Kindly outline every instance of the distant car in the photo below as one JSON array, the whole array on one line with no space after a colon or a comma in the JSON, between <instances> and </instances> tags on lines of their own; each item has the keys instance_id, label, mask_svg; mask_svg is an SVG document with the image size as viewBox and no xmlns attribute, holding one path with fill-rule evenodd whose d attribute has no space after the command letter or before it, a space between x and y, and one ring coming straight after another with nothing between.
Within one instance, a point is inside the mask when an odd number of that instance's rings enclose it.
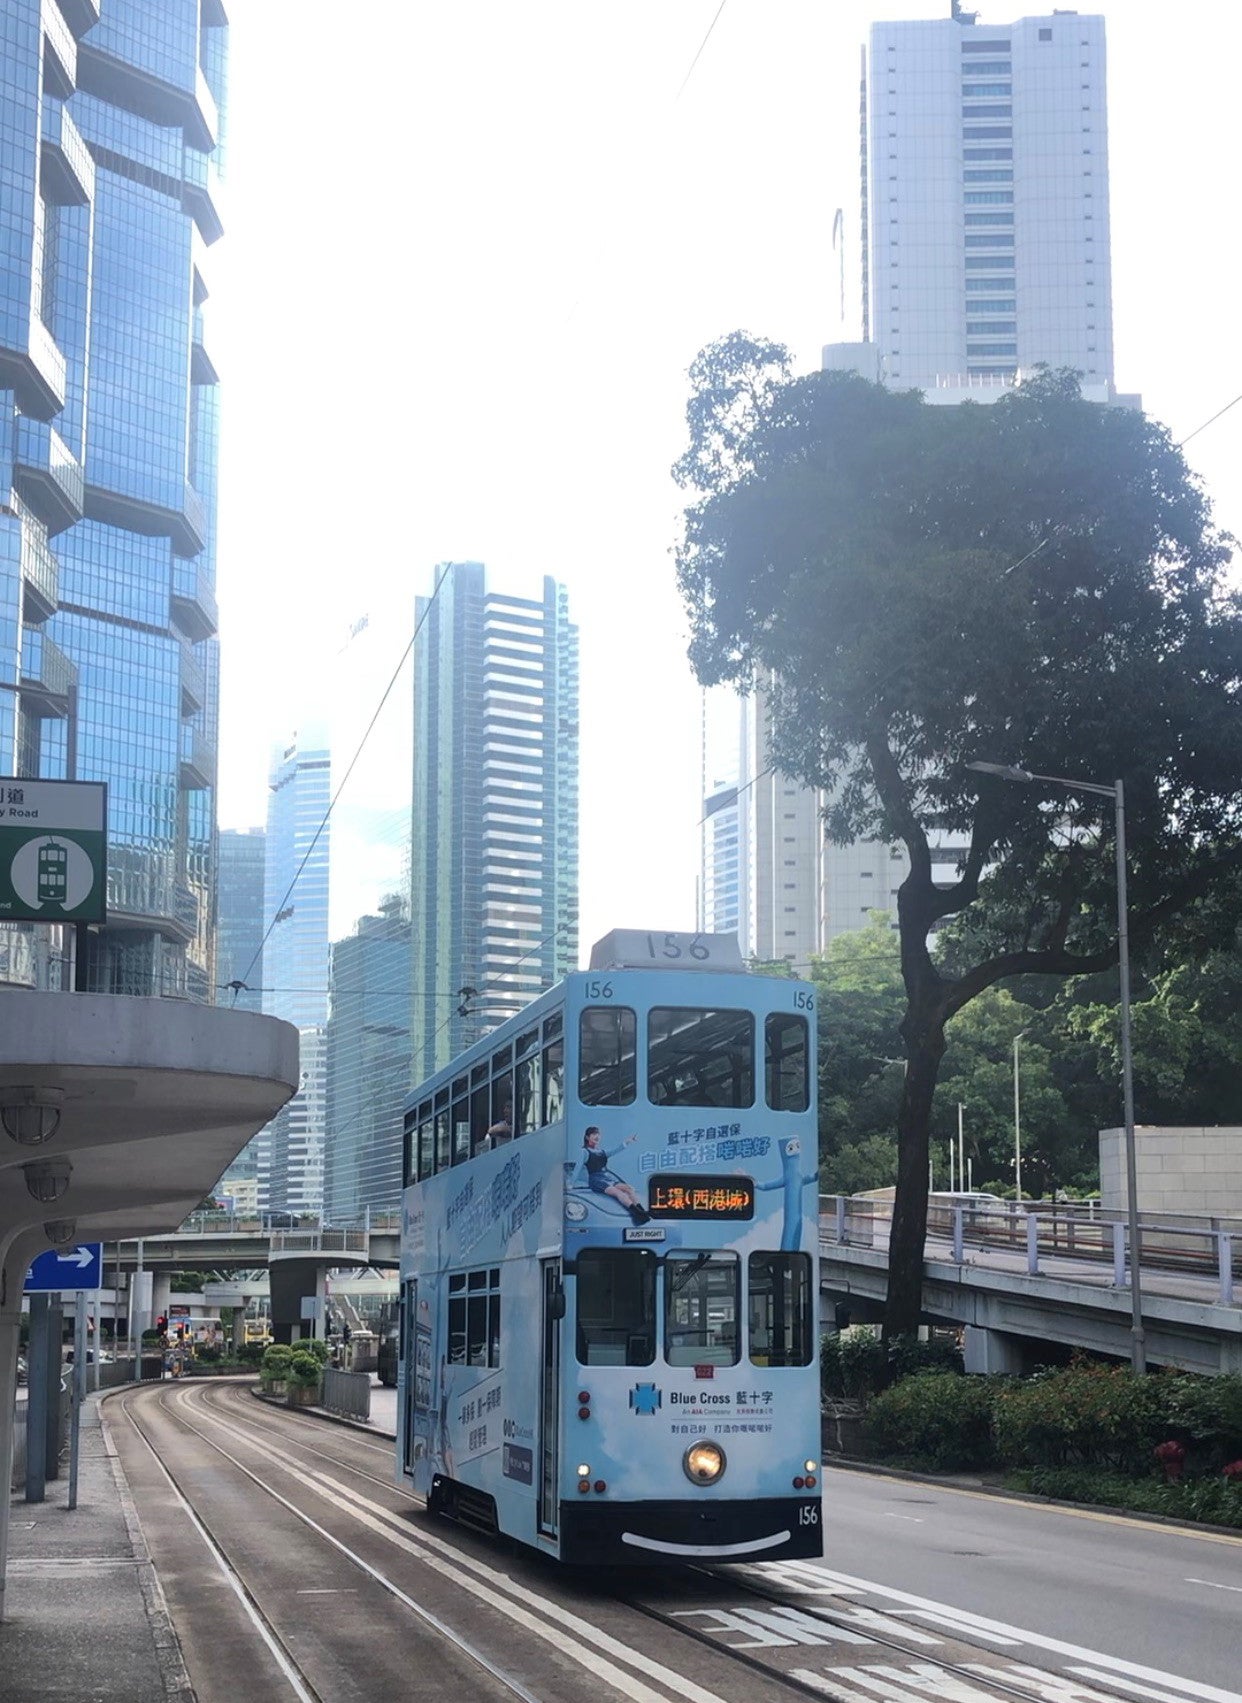
<instances>
[{"instance_id":1,"label":"distant car","mask_svg":"<svg viewBox=\"0 0 1242 1703\"><path fill-rule=\"evenodd\" d=\"M27 1381L27 1365L26 1358L24 1354L19 1353L17 1360L17 1381L18 1385L24 1385Z\"/></svg>"}]
</instances>

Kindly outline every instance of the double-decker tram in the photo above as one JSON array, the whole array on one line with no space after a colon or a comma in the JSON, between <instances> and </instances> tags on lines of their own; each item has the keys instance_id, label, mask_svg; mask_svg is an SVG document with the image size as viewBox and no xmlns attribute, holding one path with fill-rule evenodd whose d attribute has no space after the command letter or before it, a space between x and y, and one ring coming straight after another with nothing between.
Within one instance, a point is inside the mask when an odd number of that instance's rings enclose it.
<instances>
[{"instance_id":1,"label":"double-decker tram","mask_svg":"<svg viewBox=\"0 0 1242 1703\"><path fill-rule=\"evenodd\" d=\"M423 1084L407 1102L405 1117L397 1479L437 1510L573 1563L647 1563L663 1558L774 1559L822 1554L817 1296L818 1199L813 987L746 972L733 937L616 931L593 949L590 970L572 974Z\"/></svg>"}]
</instances>

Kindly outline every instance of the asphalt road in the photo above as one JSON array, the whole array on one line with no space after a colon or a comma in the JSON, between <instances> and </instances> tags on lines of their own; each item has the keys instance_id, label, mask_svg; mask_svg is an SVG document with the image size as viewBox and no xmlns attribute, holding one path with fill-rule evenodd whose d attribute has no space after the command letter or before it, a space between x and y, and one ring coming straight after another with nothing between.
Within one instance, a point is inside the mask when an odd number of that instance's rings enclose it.
<instances>
[{"instance_id":1,"label":"asphalt road","mask_svg":"<svg viewBox=\"0 0 1242 1703\"><path fill-rule=\"evenodd\" d=\"M1236 1693L1242 1686L1242 1538L1081 1510L1069 1510L864 1473L830 1468L826 1475L826 1565L836 1572L1100 1653Z\"/></svg>"},{"instance_id":2,"label":"asphalt road","mask_svg":"<svg viewBox=\"0 0 1242 1703\"><path fill-rule=\"evenodd\" d=\"M201 1703L234 1703L239 1696L369 1703L376 1697L579 1703L583 1695L632 1703L779 1703L790 1679L839 1703L1000 1703L1242 1703L1242 1538L1000 1499L973 1492L833 1468L826 1473L826 1558L702 1571L625 1570L625 1579L557 1568L512 1546L427 1519L394 1484L391 1441L257 1403L244 1385L209 1380L128 1393L109 1404L109 1421ZM394 1399L377 1388L372 1417L383 1427Z\"/></svg>"}]
</instances>

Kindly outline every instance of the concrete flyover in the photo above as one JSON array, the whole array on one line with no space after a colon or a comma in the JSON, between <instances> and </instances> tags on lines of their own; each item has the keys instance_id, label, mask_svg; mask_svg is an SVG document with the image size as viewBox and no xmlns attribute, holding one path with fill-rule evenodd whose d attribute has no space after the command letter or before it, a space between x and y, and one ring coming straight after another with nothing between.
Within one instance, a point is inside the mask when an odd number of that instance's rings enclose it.
<instances>
[{"instance_id":1,"label":"concrete flyover","mask_svg":"<svg viewBox=\"0 0 1242 1703\"><path fill-rule=\"evenodd\" d=\"M297 1029L272 1017L172 1000L0 988L0 1487L0 1620L3 1604L17 1355L24 1275L32 1259L51 1247L149 1236L174 1228L195 1208L243 1146L293 1094L299 1085Z\"/></svg>"},{"instance_id":2,"label":"concrete flyover","mask_svg":"<svg viewBox=\"0 0 1242 1703\"><path fill-rule=\"evenodd\" d=\"M976 1238L962 1235L961 1213L947 1236L929 1228L924 1264L923 1321L965 1327L968 1371L1020 1371L1037 1345L1054 1342L1127 1360L1131 1351L1131 1298L1125 1249L1109 1260L1105 1236L1094 1253L1081 1226L1076 1254L1067 1254L1063 1223L1054 1234L1048 1220L1035 1213L1009 1214L1013 1245L1001 1245L994 1225ZM1209 1375L1242 1371L1242 1310L1234 1296L1236 1260L1242 1234L1166 1224L1146 1227L1140 1285L1148 1362ZM830 1209L821 1215L820 1284L826 1306L840 1305L854 1323L880 1320L888 1285L887 1216L868 1202L849 1201L847 1213L832 1196L824 1199ZM1221 1257L1217 1270L1188 1268L1185 1255L1196 1240Z\"/></svg>"}]
</instances>

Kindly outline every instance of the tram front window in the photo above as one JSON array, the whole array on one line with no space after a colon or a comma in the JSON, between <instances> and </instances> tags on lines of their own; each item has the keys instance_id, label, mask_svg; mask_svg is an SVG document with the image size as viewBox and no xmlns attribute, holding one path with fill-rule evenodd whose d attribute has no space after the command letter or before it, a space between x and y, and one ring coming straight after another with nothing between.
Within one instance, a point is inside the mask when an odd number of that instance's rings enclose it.
<instances>
[{"instance_id":1,"label":"tram front window","mask_svg":"<svg viewBox=\"0 0 1242 1703\"><path fill-rule=\"evenodd\" d=\"M649 1250L588 1249L579 1254L576 1261L577 1293L577 1359L583 1365L643 1366L651 1364L655 1357L655 1295L656 1259Z\"/></svg>"},{"instance_id":2,"label":"tram front window","mask_svg":"<svg viewBox=\"0 0 1242 1703\"><path fill-rule=\"evenodd\" d=\"M810 1255L798 1252L751 1252L748 1262L749 1327L749 1358L753 1364L767 1366L806 1366L812 1360L812 1301Z\"/></svg>"},{"instance_id":3,"label":"tram front window","mask_svg":"<svg viewBox=\"0 0 1242 1703\"><path fill-rule=\"evenodd\" d=\"M685 1008L653 1008L648 1015L648 1097L653 1104L665 1106L748 1107L754 1103L754 1022L747 1011Z\"/></svg>"},{"instance_id":4,"label":"tram front window","mask_svg":"<svg viewBox=\"0 0 1242 1703\"><path fill-rule=\"evenodd\" d=\"M664 1264L665 1290L665 1358L669 1365L686 1366L698 1364L733 1365L739 1361L740 1265L735 1253L668 1254Z\"/></svg>"}]
</instances>

